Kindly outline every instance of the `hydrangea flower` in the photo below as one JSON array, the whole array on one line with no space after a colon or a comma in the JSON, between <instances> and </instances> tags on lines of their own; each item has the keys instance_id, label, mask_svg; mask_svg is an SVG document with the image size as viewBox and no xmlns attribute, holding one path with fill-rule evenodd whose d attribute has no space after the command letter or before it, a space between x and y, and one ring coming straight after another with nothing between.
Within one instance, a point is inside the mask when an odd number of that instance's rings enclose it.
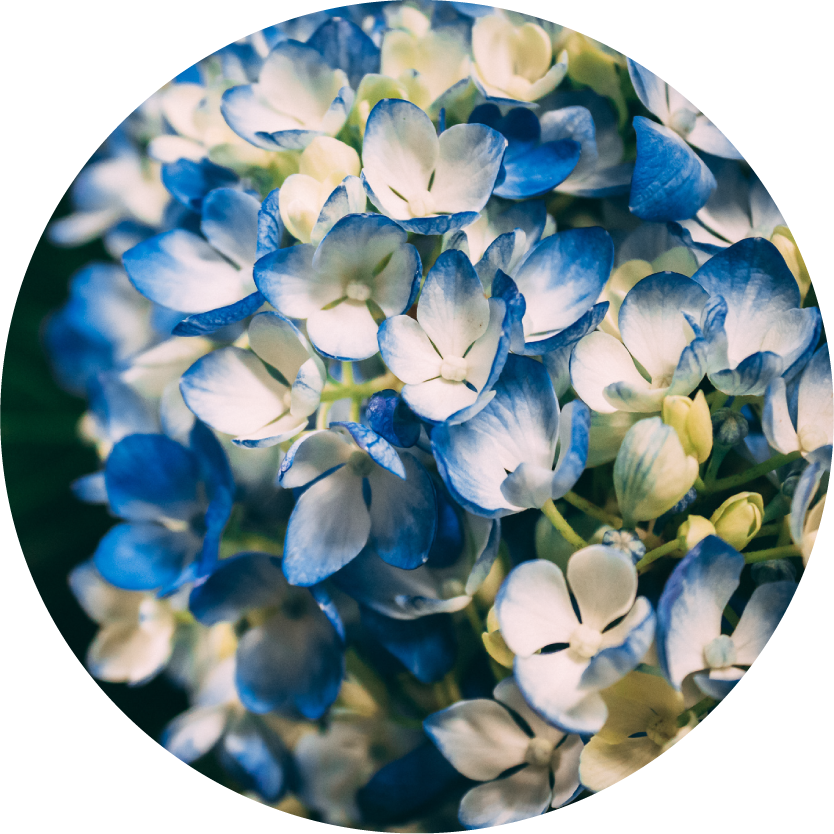
<instances>
[{"instance_id":1,"label":"hydrangea flower","mask_svg":"<svg viewBox=\"0 0 834 834\"><path fill-rule=\"evenodd\" d=\"M756 588L746 605L732 634L721 633L723 613L738 585L745 560L742 554L715 536L708 536L695 546L676 567L666 584L657 608L658 636L658 656L663 673L676 689L680 690L685 678L692 674L696 686L707 695L720 700L731 690L758 656L779 622L792 598L796 584L788 581L770 582Z\"/></svg>"},{"instance_id":2,"label":"hydrangea flower","mask_svg":"<svg viewBox=\"0 0 834 834\"><path fill-rule=\"evenodd\" d=\"M760 237L741 241L715 255L692 276L711 295L703 312L702 327L708 346L708 378L720 391L733 395L762 395L773 378L782 377L788 381L805 366L817 342L822 324L818 308L801 308L799 288L783 258L772 244Z\"/></svg>"},{"instance_id":3,"label":"hydrangea flower","mask_svg":"<svg viewBox=\"0 0 834 834\"><path fill-rule=\"evenodd\" d=\"M504 679L494 690L494 699L462 700L424 720L424 726L427 734L456 769L468 778L485 783L469 790L460 801L459 820L468 829L501 825L536 816L551 808L561 807L575 797L580 790L578 765L583 746L580 736L568 734L544 721L529 707L512 679ZM523 730L515 716L519 716L526 726Z\"/></svg>"},{"instance_id":4,"label":"hydrangea flower","mask_svg":"<svg viewBox=\"0 0 834 834\"><path fill-rule=\"evenodd\" d=\"M252 275L252 268L264 242L259 240L259 228L275 220L260 216L261 202L246 192L221 187L210 192L202 204L201 236L184 229L175 229L142 242L124 254L123 261L131 281L142 295L167 308L190 315L174 329L178 335L198 335L211 332L254 313L263 303L263 297L257 292Z\"/></svg>"},{"instance_id":5,"label":"hydrangea flower","mask_svg":"<svg viewBox=\"0 0 834 834\"><path fill-rule=\"evenodd\" d=\"M277 802L293 783L293 770L290 755L278 733L260 717L255 717L246 712L238 699L234 684L235 660L234 655L218 663L202 680L191 707L168 724L163 732L162 745L180 760L190 763L214 749L218 749L220 764L238 783L255 792L267 802Z\"/></svg>"},{"instance_id":6,"label":"hydrangea flower","mask_svg":"<svg viewBox=\"0 0 834 834\"><path fill-rule=\"evenodd\" d=\"M511 350L515 353L539 355L571 346L598 325L607 311L607 302L595 303L610 274L614 255L613 244L607 232L599 227L589 227L559 232L542 240L526 255L511 277L500 272L493 284L493 295L501 297L508 303L513 321Z\"/></svg>"},{"instance_id":7,"label":"hydrangea flower","mask_svg":"<svg viewBox=\"0 0 834 834\"><path fill-rule=\"evenodd\" d=\"M607 717L607 707L599 692L615 683L642 661L654 638L656 616L646 597L637 597L637 573L629 556L605 545L591 545L576 552L569 558L566 575L553 563L542 560L527 561L512 570L496 598L496 611L501 633L509 649L515 654L514 671L516 681L527 702L542 716L566 732L595 733L602 727ZM576 600L579 616L574 609L570 595Z\"/></svg>"},{"instance_id":8,"label":"hydrangea flower","mask_svg":"<svg viewBox=\"0 0 834 834\"><path fill-rule=\"evenodd\" d=\"M438 136L430 118L415 105L402 100L384 99L373 108L367 122L363 147L363 180L370 201L382 212L408 231L424 234L444 234L472 223L486 204L492 192L507 143L499 133L484 125L454 125Z\"/></svg>"},{"instance_id":9,"label":"hydrangea flower","mask_svg":"<svg viewBox=\"0 0 834 834\"><path fill-rule=\"evenodd\" d=\"M189 601L190 610L201 623L211 626L221 622L237 623L245 619L251 626L239 639L236 655L235 685L243 706L255 713L265 713L277 710L293 715L298 713L311 720L319 719L337 697L344 672L344 637L340 620L331 623L332 607L327 599L309 590L288 585L283 573L280 559L263 553L244 553L220 561L210 575L192 590Z\"/></svg>"},{"instance_id":10,"label":"hydrangea flower","mask_svg":"<svg viewBox=\"0 0 834 834\"><path fill-rule=\"evenodd\" d=\"M495 389L495 398L474 417L459 425L440 425L432 433L432 448L441 474L451 493L461 506L476 514L492 517L500 517L529 508L540 508L547 500L560 498L576 483L584 467L587 454L590 413L585 405L577 401L568 404L561 412L549 377L543 365L530 358L509 356ZM557 443L560 452L556 460Z\"/></svg>"},{"instance_id":11,"label":"hydrangea flower","mask_svg":"<svg viewBox=\"0 0 834 834\"><path fill-rule=\"evenodd\" d=\"M531 21L515 27L500 9L477 19L472 28L472 47L474 59L473 78L486 97L505 103L532 102L541 99L557 87L567 73L567 53L562 51L557 62L553 64L553 48L549 35L539 26Z\"/></svg>"},{"instance_id":12,"label":"hydrangea flower","mask_svg":"<svg viewBox=\"0 0 834 834\"><path fill-rule=\"evenodd\" d=\"M303 430L318 407L327 373L321 360L312 350L305 338L292 323L275 313L265 312L253 317L247 330L251 352L235 346L220 348L199 359L182 377L180 385L184 401L199 419L221 432L235 436L233 442L240 445L254 447L273 445L289 439Z\"/></svg>"},{"instance_id":13,"label":"hydrangea flower","mask_svg":"<svg viewBox=\"0 0 834 834\"><path fill-rule=\"evenodd\" d=\"M224 118L235 133L256 146L267 150L304 149L317 135L335 136L344 124L353 102L354 93L343 70L333 69L315 47L292 40L277 43L264 61L257 83L233 87L224 93L221 107Z\"/></svg>"},{"instance_id":14,"label":"hydrangea flower","mask_svg":"<svg viewBox=\"0 0 834 834\"><path fill-rule=\"evenodd\" d=\"M709 295L693 280L674 273L660 273L643 279L628 292L620 308L618 322L622 342L604 331L596 331L585 336L576 344L570 362L571 381L577 393L595 412L608 413L617 410L645 412L658 412L666 395L687 395L696 388L706 372L707 346L697 323ZM649 380L637 369L636 362L649 374Z\"/></svg>"},{"instance_id":15,"label":"hydrangea flower","mask_svg":"<svg viewBox=\"0 0 834 834\"><path fill-rule=\"evenodd\" d=\"M87 650L86 664L91 673L100 680L138 685L147 681L165 667L171 657L176 626L175 613L168 600L157 600L152 594L119 589L104 580L90 560L75 567L69 577L70 588L87 615L98 624L99 630Z\"/></svg>"},{"instance_id":16,"label":"hydrangea flower","mask_svg":"<svg viewBox=\"0 0 834 834\"><path fill-rule=\"evenodd\" d=\"M377 322L371 311L371 305L385 317L401 314L410 307L417 293L422 270L418 250L406 242L407 233L394 222L380 215L358 214L346 216L337 222L317 247L307 244L280 249L261 259L255 267L255 280L264 297L282 314L291 319L306 319L307 334L315 348L325 355L344 360L357 360L369 357L378 351Z\"/></svg>"},{"instance_id":17,"label":"hydrangea flower","mask_svg":"<svg viewBox=\"0 0 834 834\"><path fill-rule=\"evenodd\" d=\"M498 379L507 357L509 337L504 303L498 299L486 300L478 275L468 259L462 252L450 250L439 256L426 278L417 308L416 320L404 315L387 319L379 329L379 345L383 359L394 374L406 383L402 391L403 400L419 416L432 422L461 421L473 410L489 401L491 387Z\"/></svg>"},{"instance_id":18,"label":"hydrangea flower","mask_svg":"<svg viewBox=\"0 0 834 834\"><path fill-rule=\"evenodd\" d=\"M778 377L770 382L765 393L765 404L762 419L762 427L770 445L783 454L799 450L806 456L824 446L830 446L834 440L834 393L828 347L827 343L818 349L800 375L789 400L788 387L783 377Z\"/></svg>"},{"instance_id":19,"label":"hydrangea flower","mask_svg":"<svg viewBox=\"0 0 834 834\"><path fill-rule=\"evenodd\" d=\"M296 441L281 465L278 482L286 488L308 487L298 499L291 515L284 548L283 568L290 584L309 586L321 581L345 565L367 547L385 561L398 567L415 568L425 562L434 537L436 518L435 495L429 476L413 456L407 452L398 453L389 443L364 426L349 422L332 424L330 430L313 432Z\"/></svg>"}]
</instances>

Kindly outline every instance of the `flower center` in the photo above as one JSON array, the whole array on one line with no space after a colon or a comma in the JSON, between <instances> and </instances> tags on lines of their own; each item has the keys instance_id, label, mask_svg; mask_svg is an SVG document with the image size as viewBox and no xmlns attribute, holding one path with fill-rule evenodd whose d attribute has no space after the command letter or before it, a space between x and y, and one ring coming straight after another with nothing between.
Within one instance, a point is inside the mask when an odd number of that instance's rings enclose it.
<instances>
[{"instance_id":1,"label":"flower center","mask_svg":"<svg viewBox=\"0 0 834 834\"><path fill-rule=\"evenodd\" d=\"M580 624L571 635L569 644L571 652L583 659L589 659L596 655L600 648L602 641L602 634L598 631L584 624Z\"/></svg>"},{"instance_id":2,"label":"flower center","mask_svg":"<svg viewBox=\"0 0 834 834\"><path fill-rule=\"evenodd\" d=\"M413 217L425 217L435 213L434 200L430 192L427 190L412 196L408 201L409 210Z\"/></svg>"},{"instance_id":3,"label":"flower center","mask_svg":"<svg viewBox=\"0 0 834 834\"><path fill-rule=\"evenodd\" d=\"M441 364L440 372L441 376L444 380L455 382L461 382L465 380L468 369L468 362L462 357L454 357L446 357Z\"/></svg>"},{"instance_id":4,"label":"flower center","mask_svg":"<svg viewBox=\"0 0 834 834\"><path fill-rule=\"evenodd\" d=\"M360 477L366 477L372 472L374 465L372 458L365 452L361 450L355 450L351 455L347 463L348 468L355 474Z\"/></svg>"},{"instance_id":5,"label":"flower center","mask_svg":"<svg viewBox=\"0 0 834 834\"><path fill-rule=\"evenodd\" d=\"M713 669L723 669L732 666L736 661L736 649L734 644L732 638L726 635L721 635L711 641L704 649L704 659L708 668Z\"/></svg>"},{"instance_id":6,"label":"flower center","mask_svg":"<svg viewBox=\"0 0 834 834\"><path fill-rule=\"evenodd\" d=\"M539 767L545 767L549 764L554 751L554 744L546 739L537 737L530 740L525 755L525 760L528 764Z\"/></svg>"},{"instance_id":7,"label":"flower center","mask_svg":"<svg viewBox=\"0 0 834 834\"><path fill-rule=\"evenodd\" d=\"M672 114L669 125L674 131L683 136L687 136L694 129L696 120L696 115L693 111L685 109L679 109Z\"/></svg>"},{"instance_id":8,"label":"flower center","mask_svg":"<svg viewBox=\"0 0 834 834\"><path fill-rule=\"evenodd\" d=\"M650 740L661 747L667 744L677 733L678 728L676 720L673 717L657 715L650 722L646 728L646 734Z\"/></svg>"},{"instance_id":9,"label":"flower center","mask_svg":"<svg viewBox=\"0 0 834 834\"><path fill-rule=\"evenodd\" d=\"M817 426L809 425L805 425L798 433L798 440L801 450L807 452L811 452L827 443L827 439L824 431Z\"/></svg>"},{"instance_id":10,"label":"flower center","mask_svg":"<svg viewBox=\"0 0 834 834\"><path fill-rule=\"evenodd\" d=\"M359 281L350 281L345 288L345 293L348 299L361 302L367 301L371 296L371 289L366 283Z\"/></svg>"}]
</instances>

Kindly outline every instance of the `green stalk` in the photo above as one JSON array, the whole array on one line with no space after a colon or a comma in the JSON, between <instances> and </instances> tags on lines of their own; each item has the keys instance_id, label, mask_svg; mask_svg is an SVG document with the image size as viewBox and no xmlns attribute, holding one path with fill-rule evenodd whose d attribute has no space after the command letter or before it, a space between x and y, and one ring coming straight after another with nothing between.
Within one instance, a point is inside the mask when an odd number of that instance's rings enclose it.
<instances>
[{"instance_id":1,"label":"green stalk","mask_svg":"<svg viewBox=\"0 0 834 834\"><path fill-rule=\"evenodd\" d=\"M746 553L744 554L746 563L749 564L800 555L800 549L794 545L787 545Z\"/></svg>"},{"instance_id":2,"label":"green stalk","mask_svg":"<svg viewBox=\"0 0 834 834\"><path fill-rule=\"evenodd\" d=\"M552 499L549 499L544 505L541 510L555 528L563 537L567 541L577 549L582 548L587 546L587 542L577 534L557 509Z\"/></svg>"},{"instance_id":3,"label":"green stalk","mask_svg":"<svg viewBox=\"0 0 834 834\"><path fill-rule=\"evenodd\" d=\"M682 549L685 545L685 539L681 537L672 540L646 553L641 560L636 563L636 568L638 573L644 572L648 566L658 559L666 555L673 553L677 550Z\"/></svg>"},{"instance_id":4,"label":"green stalk","mask_svg":"<svg viewBox=\"0 0 834 834\"><path fill-rule=\"evenodd\" d=\"M799 458L801 454L798 450L787 454L777 455L762 463L736 475L718 480L706 486L706 491L710 493L734 489L787 464Z\"/></svg>"},{"instance_id":5,"label":"green stalk","mask_svg":"<svg viewBox=\"0 0 834 834\"><path fill-rule=\"evenodd\" d=\"M620 529L623 524L622 519L615 515L609 513L582 497L571 491L562 496L565 501L588 516L611 526L616 529Z\"/></svg>"},{"instance_id":6,"label":"green stalk","mask_svg":"<svg viewBox=\"0 0 834 834\"><path fill-rule=\"evenodd\" d=\"M356 383L333 385L326 386L321 396L321 402L330 402L350 397L360 400L384 389L398 387L399 381L395 375L390 372L362 383Z\"/></svg>"}]
</instances>

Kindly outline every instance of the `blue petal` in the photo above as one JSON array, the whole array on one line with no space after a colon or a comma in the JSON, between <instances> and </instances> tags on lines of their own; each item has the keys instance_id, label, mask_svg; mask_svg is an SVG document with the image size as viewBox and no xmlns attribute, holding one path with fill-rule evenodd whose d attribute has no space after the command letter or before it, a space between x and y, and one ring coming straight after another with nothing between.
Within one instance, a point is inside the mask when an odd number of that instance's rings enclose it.
<instances>
[{"instance_id":1,"label":"blue petal","mask_svg":"<svg viewBox=\"0 0 834 834\"><path fill-rule=\"evenodd\" d=\"M175 199L185 207L195 212L200 212L205 198L213 189L235 185L238 181L238 177L233 171L215 164L206 159L197 162L189 159L181 159L175 162L164 164L162 168L161 177L163 183Z\"/></svg>"},{"instance_id":2,"label":"blue petal","mask_svg":"<svg viewBox=\"0 0 834 834\"><path fill-rule=\"evenodd\" d=\"M632 213L644 220L653 221L672 221L690 219L704 205L716 186L715 178L707 166L683 140L672 131L643 117L636 116L633 123L637 136L637 155L629 199L629 207Z\"/></svg>"},{"instance_id":3,"label":"blue petal","mask_svg":"<svg viewBox=\"0 0 834 834\"><path fill-rule=\"evenodd\" d=\"M791 535L794 541L798 543L802 541L803 529L807 512L816 494L823 476L831 467L831 446L829 445L816 450L814 459L803 472L800 478L791 501L790 526Z\"/></svg>"},{"instance_id":4,"label":"blue petal","mask_svg":"<svg viewBox=\"0 0 834 834\"><path fill-rule=\"evenodd\" d=\"M286 243L287 233L279 213L279 189L272 190L262 204L258 214L258 225L256 255L257 259L283 247Z\"/></svg>"},{"instance_id":5,"label":"blue petal","mask_svg":"<svg viewBox=\"0 0 834 834\"><path fill-rule=\"evenodd\" d=\"M457 655L457 644L452 616L445 614L432 615L413 620L400 620L387 617L369 608L361 607L362 624L385 649L393 655L422 683L432 683L440 680L453 668Z\"/></svg>"},{"instance_id":6,"label":"blue petal","mask_svg":"<svg viewBox=\"0 0 834 834\"><path fill-rule=\"evenodd\" d=\"M704 669L703 649L709 641L719 635L722 613L739 584L739 580L744 564L744 556L716 536L708 536L695 546L674 569L665 586L657 607L657 650L659 662L665 676L678 690L686 674Z\"/></svg>"},{"instance_id":7,"label":"blue petal","mask_svg":"<svg viewBox=\"0 0 834 834\"><path fill-rule=\"evenodd\" d=\"M169 590L178 585L199 550L200 540L188 532L175 532L153 522L140 522L131 524L119 524L109 530L101 540L94 555L95 565L101 575L110 583L126 590Z\"/></svg>"},{"instance_id":8,"label":"blue petal","mask_svg":"<svg viewBox=\"0 0 834 834\"><path fill-rule=\"evenodd\" d=\"M344 674L344 649L340 637L308 591L296 590L294 594L305 595L303 614L277 612L264 625L249 629L239 641L237 653L236 682L239 695L245 707L256 714L277 710L292 713L296 711L309 720L318 720L336 700Z\"/></svg>"},{"instance_id":9,"label":"blue petal","mask_svg":"<svg viewBox=\"0 0 834 834\"><path fill-rule=\"evenodd\" d=\"M430 217L412 219L408 220L392 218L397 224L407 231L417 234L428 235L442 235L465 227L476 221L480 213L473 211L468 211ZM374 203L374 197L366 185L366 190L370 199Z\"/></svg>"},{"instance_id":10,"label":"blue petal","mask_svg":"<svg viewBox=\"0 0 834 834\"><path fill-rule=\"evenodd\" d=\"M576 344L579 340L597 327L603 320L608 310L609 302L605 301L595 305L570 326L552 336L527 342L519 352L529 356L539 356L554 351L566 349Z\"/></svg>"},{"instance_id":11,"label":"blue petal","mask_svg":"<svg viewBox=\"0 0 834 834\"><path fill-rule=\"evenodd\" d=\"M405 474L405 481L385 470L377 470L368 475L371 496L370 505L371 526L367 546L387 563L406 569L415 568L426 561L434 538L437 518L436 500L431 480L422 465L410 453L403 453L401 460Z\"/></svg>"},{"instance_id":12,"label":"blue petal","mask_svg":"<svg viewBox=\"0 0 834 834\"><path fill-rule=\"evenodd\" d=\"M319 27L307 41L308 45L316 49L333 69L340 69L344 70L352 87L356 89L364 76L369 73L378 73L380 64L380 50L368 36L355 23L336 16L328 20Z\"/></svg>"},{"instance_id":13,"label":"blue petal","mask_svg":"<svg viewBox=\"0 0 834 834\"><path fill-rule=\"evenodd\" d=\"M800 306L800 293L797 283L778 250L773 244L762 238L748 238L720 251L708 260L693 276L693 280L702 286L710 295L723 297L730 308L738 312L740 316L765 309L781 311Z\"/></svg>"},{"instance_id":14,"label":"blue petal","mask_svg":"<svg viewBox=\"0 0 834 834\"><path fill-rule=\"evenodd\" d=\"M95 504L107 504L108 500L103 471L98 471L85 476L82 476L73 481L70 486L74 496L79 500L86 503Z\"/></svg>"},{"instance_id":15,"label":"blue petal","mask_svg":"<svg viewBox=\"0 0 834 834\"><path fill-rule=\"evenodd\" d=\"M374 394L366 404L365 417L371 429L393 446L404 448L414 446L418 440L421 432L421 423L397 392L391 389L387 389Z\"/></svg>"},{"instance_id":16,"label":"blue petal","mask_svg":"<svg viewBox=\"0 0 834 834\"><path fill-rule=\"evenodd\" d=\"M201 211L201 231L212 247L241 268L249 266L255 262L258 236L258 217L261 206L260 200L245 192L228 188L219 188L210 192L203 201Z\"/></svg>"},{"instance_id":17,"label":"blue petal","mask_svg":"<svg viewBox=\"0 0 834 834\"><path fill-rule=\"evenodd\" d=\"M636 93L640 101L648 110L661 119L668 111L668 99L667 84L641 65L631 59L627 59L628 71Z\"/></svg>"},{"instance_id":18,"label":"blue petal","mask_svg":"<svg viewBox=\"0 0 834 834\"><path fill-rule=\"evenodd\" d=\"M590 432L591 412L587 405L577 399L566 405L561 413L559 430L560 438L560 454L551 480L551 499L556 500L564 496L577 482L585 467L588 455Z\"/></svg>"},{"instance_id":19,"label":"blue petal","mask_svg":"<svg viewBox=\"0 0 834 834\"><path fill-rule=\"evenodd\" d=\"M567 178L577 165L580 155L580 144L571 140L560 140L548 143L544 143L532 150L509 161L505 161L506 174L503 181L495 187L494 192L497 196L514 199L523 199L547 193Z\"/></svg>"},{"instance_id":20,"label":"blue petal","mask_svg":"<svg viewBox=\"0 0 834 834\"><path fill-rule=\"evenodd\" d=\"M291 590L282 572L280 558L263 553L241 553L221 561L209 576L192 590L189 599L189 607L193 615L203 624L209 626L222 622L236 622L249 610L278 606Z\"/></svg>"},{"instance_id":21,"label":"blue petal","mask_svg":"<svg viewBox=\"0 0 834 834\"><path fill-rule=\"evenodd\" d=\"M194 456L185 448L165 435L130 435L115 445L105 465L105 480L112 511L125 518L134 520L157 519L161 517L190 520L197 507L198 466Z\"/></svg>"},{"instance_id":22,"label":"blue petal","mask_svg":"<svg viewBox=\"0 0 834 834\"><path fill-rule=\"evenodd\" d=\"M330 427L343 427L351 436L360 448L369 454L374 461L384 469L402 479L406 479L406 471L398 454L388 441L381 437L371 429L358 423L350 422L333 422Z\"/></svg>"},{"instance_id":23,"label":"blue petal","mask_svg":"<svg viewBox=\"0 0 834 834\"><path fill-rule=\"evenodd\" d=\"M291 785L292 769L291 758L279 736L262 721L245 714L235 718L227 729L220 748L219 758L222 766L244 789L255 791L265 802L276 803Z\"/></svg>"},{"instance_id":24,"label":"blue petal","mask_svg":"<svg viewBox=\"0 0 834 834\"><path fill-rule=\"evenodd\" d=\"M177 324L173 331L173 335L180 336L198 336L212 333L225 326L239 321L255 313L265 302L265 297L257 291L232 304L202 313L192 315L187 317Z\"/></svg>"},{"instance_id":25,"label":"blue petal","mask_svg":"<svg viewBox=\"0 0 834 834\"><path fill-rule=\"evenodd\" d=\"M781 357L774 353L767 351L753 354L745 358L736 368L710 372L708 375L711 382L722 392L733 395L752 395L759 396L764 393L769 383L783 371L783 363Z\"/></svg>"}]
</instances>

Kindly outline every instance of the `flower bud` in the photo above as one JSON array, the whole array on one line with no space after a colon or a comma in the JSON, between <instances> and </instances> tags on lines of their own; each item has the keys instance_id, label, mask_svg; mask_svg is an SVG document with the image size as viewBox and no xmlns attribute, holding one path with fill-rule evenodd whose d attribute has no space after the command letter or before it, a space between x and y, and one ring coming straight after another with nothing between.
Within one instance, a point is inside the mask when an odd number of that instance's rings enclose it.
<instances>
[{"instance_id":1,"label":"flower bud","mask_svg":"<svg viewBox=\"0 0 834 834\"><path fill-rule=\"evenodd\" d=\"M744 415L737 411L727 408L717 410L712 416L712 426L715 443L726 447L733 446L745 439L749 430L748 422Z\"/></svg>"},{"instance_id":2,"label":"flower bud","mask_svg":"<svg viewBox=\"0 0 834 834\"><path fill-rule=\"evenodd\" d=\"M494 607L490 609L487 618L487 627L488 631L482 634L482 638L486 651L495 662L506 668L513 668L514 655L507 645L499 629L499 625Z\"/></svg>"},{"instance_id":3,"label":"flower bud","mask_svg":"<svg viewBox=\"0 0 834 834\"><path fill-rule=\"evenodd\" d=\"M658 417L642 419L627 432L616 458L613 475L615 489L620 509L627 526L632 526L637 521L655 519L678 503L693 485L699 473L698 462L694 456L687 455L675 429L667 425Z\"/></svg>"},{"instance_id":4,"label":"flower bud","mask_svg":"<svg viewBox=\"0 0 834 834\"><path fill-rule=\"evenodd\" d=\"M699 391L693 400L683 396L668 396L663 400L662 413L663 421L675 429L686 454L696 458L699 464L706 461L712 449L713 437L713 429L708 406L703 392Z\"/></svg>"},{"instance_id":5,"label":"flower bud","mask_svg":"<svg viewBox=\"0 0 834 834\"><path fill-rule=\"evenodd\" d=\"M712 522L702 516L696 515L692 515L678 528L678 538L685 538L685 548L687 552L691 549L703 539L710 535L714 535L716 530Z\"/></svg>"},{"instance_id":6,"label":"flower bud","mask_svg":"<svg viewBox=\"0 0 834 834\"><path fill-rule=\"evenodd\" d=\"M762 525L764 506L762 498L758 493L742 492L728 499L715 511L710 519L714 526L716 534L729 544L739 550L743 549L759 531Z\"/></svg>"},{"instance_id":7,"label":"flower bud","mask_svg":"<svg viewBox=\"0 0 834 834\"><path fill-rule=\"evenodd\" d=\"M631 557L634 563L638 562L646 553L646 546L634 530L626 529L617 530L611 529L605 532L602 538L602 544L609 546L622 552Z\"/></svg>"}]
</instances>

